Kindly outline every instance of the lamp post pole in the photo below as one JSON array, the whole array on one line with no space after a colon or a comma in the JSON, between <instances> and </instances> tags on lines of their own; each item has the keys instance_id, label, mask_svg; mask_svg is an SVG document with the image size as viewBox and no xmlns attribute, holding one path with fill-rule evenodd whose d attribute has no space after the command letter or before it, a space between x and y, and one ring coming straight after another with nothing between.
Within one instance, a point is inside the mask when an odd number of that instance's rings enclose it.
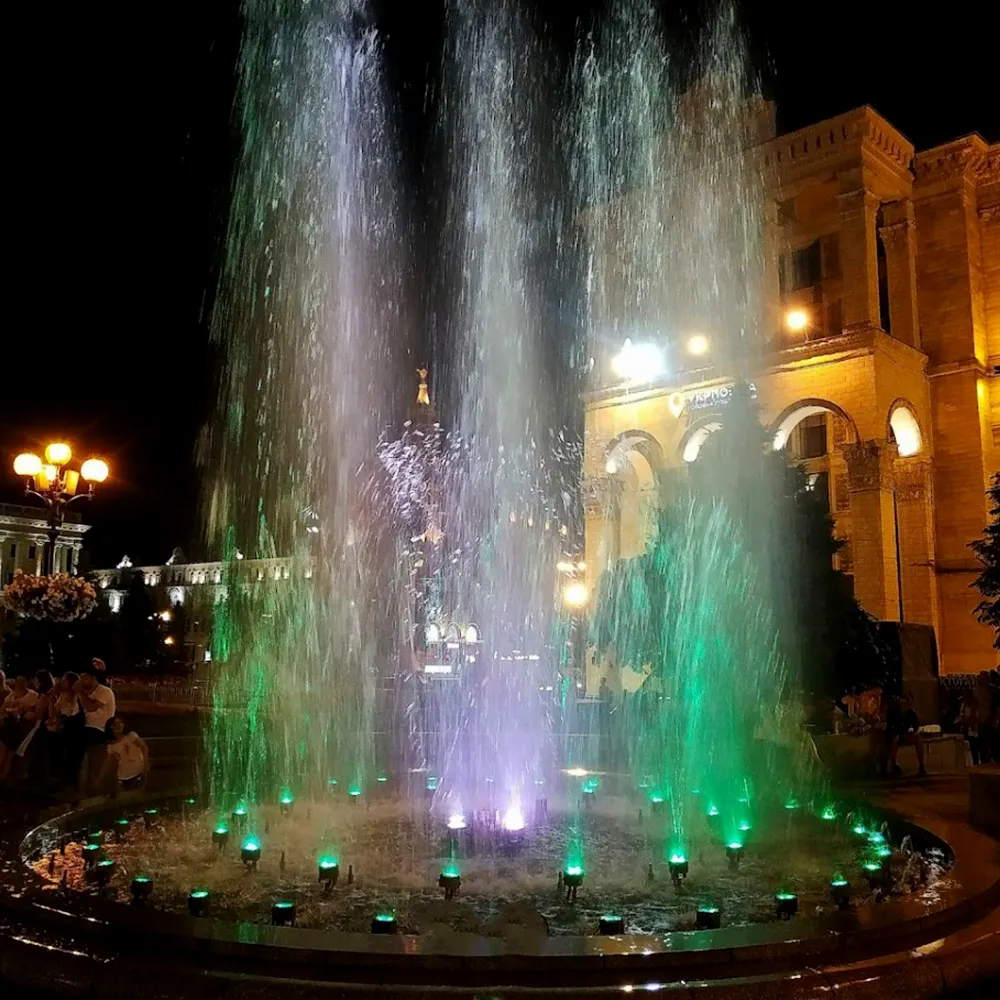
<instances>
[{"instance_id":1,"label":"lamp post pole","mask_svg":"<svg viewBox=\"0 0 1000 1000\"><path fill-rule=\"evenodd\" d=\"M14 472L26 478L25 495L37 498L46 508L48 542L45 554L45 573L50 576L56 573L56 554L59 535L65 519L66 507L81 498L92 499L96 484L104 482L109 472L107 463L98 458L91 458L83 462L79 470L67 468L73 456L70 447L63 443L51 443L44 449L45 461L33 453L22 453L14 460ZM86 492L78 492L81 478L88 483Z\"/></svg>"}]
</instances>

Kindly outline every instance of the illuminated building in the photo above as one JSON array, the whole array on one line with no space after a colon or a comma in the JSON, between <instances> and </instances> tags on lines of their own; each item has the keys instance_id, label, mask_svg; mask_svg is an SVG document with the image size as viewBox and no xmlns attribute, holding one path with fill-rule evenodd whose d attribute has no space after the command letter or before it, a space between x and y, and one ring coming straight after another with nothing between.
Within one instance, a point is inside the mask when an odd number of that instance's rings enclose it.
<instances>
[{"instance_id":1,"label":"illuminated building","mask_svg":"<svg viewBox=\"0 0 1000 1000\"><path fill-rule=\"evenodd\" d=\"M48 524L43 510L36 507L0 503L0 586L10 583L17 569L27 574L40 574L44 572L44 550L47 543ZM56 547L56 571L74 574L76 570L84 536L91 526L82 522L81 514L68 511L59 532Z\"/></svg>"},{"instance_id":2,"label":"illuminated building","mask_svg":"<svg viewBox=\"0 0 1000 1000\"><path fill-rule=\"evenodd\" d=\"M848 542L837 559L863 607L881 620L923 623L935 627L941 672L968 672L996 666L992 631L975 620L977 562L968 546L988 523L987 485L1000 466L1000 150L974 134L922 152L867 106L754 147L769 184L765 209L765 308L770 347L751 373L760 411L776 446L805 463L815 488L825 492L838 535ZM725 421L734 376L712 362L713 330L701 328L691 351L692 332L653 334L648 343L627 345L624 363L598 357L595 388L587 395L585 475L587 485L586 558L590 586L609 562L642 552L660 494ZM665 361L654 378L629 380L628 358L643 351Z\"/></svg>"}]
</instances>

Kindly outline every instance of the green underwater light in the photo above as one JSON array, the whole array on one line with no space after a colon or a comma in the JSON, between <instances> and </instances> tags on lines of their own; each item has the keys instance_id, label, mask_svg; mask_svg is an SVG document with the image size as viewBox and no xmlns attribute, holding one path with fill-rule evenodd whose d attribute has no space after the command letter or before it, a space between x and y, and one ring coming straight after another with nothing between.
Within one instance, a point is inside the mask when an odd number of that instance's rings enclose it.
<instances>
[{"instance_id":1,"label":"green underwater light","mask_svg":"<svg viewBox=\"0 0 1000 1000\"><path fill-rule=\"evenodd\" d=\"M565 875L576 877L584 874L584 870L582 866L578 864L574 864L572 865L568 865L565 870Z\"/></svg>"},{"instance_id":2,"label":"green underwater light","mask_svg":"<svg viewBox=\"0 0 1000 1000\"><path fill-rule=\"evenodd\" d=\"M289 791L286 790L282 792L279 800L279 804L285 806L292 805L295 799ZM275 904L279 906L284 904Z\"/></svg>"},{"instance_id":3,"label":"green underwater light","mask_svg":"<svg viewBox=\"0 0 1000 1000\"><path fill-rule=\"evenodd\" d=\"M713 818L719 816L719 810L715 805L711 805L707 813L708 816Z\"/></svg>"},{"instance_id":4,"label":"green underwater light","mask_svg":"<svg viewBox=\"0 0 1000 1000\"><path fill-rule=\"evenodd\" d=\"M821 818L826 821L831 821L836 819L836 813L833 808L828 806L822 811Z\"/></svg>"},{"instance_id":5,"label":"green underwater light","mask_svg":"<svg viewBox=\"0 0 1000 1000\"><path fill-rule=\"evenodd\" d=\"M439 781L438 777L432 775L427 777L426 784L426 789L430 791L436 791L438 788Z\"/></svg>"},{"instance_id":6,"label":"green underwater light","mask_svg":"<svg viewBox=\"0 0 1000 1000\"><path fill-rule=\"evenodd\" d=\"M797 799L793 797L788 800L785 804L784 808L789 811L794 811L799 809L800 805Z\"/></svg>"},{"instance_id":7,"label":"green underwater light","mask_svg":"<svg viewBox=\"0 0 1000 1000\"><path fill-rule=\"evenodd\" d=\"M355 798L359 797L361 794L361 789L360 785L356 784L352 784L349 788L348 793L350 797Z\"/></svg>"},{"instance_id":8,"label":"green underwater light","mask_svg":"<svg viewBox=\"0 0 1000 1000\"><path fill-rule=\"evenodd\" d=\"M661 805L665 800L664 795L659 792L652 792L649 797L649 801L654 805Z\"/></svg>"},{"instance_id":9,"label":"green underwater light","mask_svg":"<svg viewBox=\"0 0 1000 1000\"><path fill-rule=\"evenodd\" d=\"M853 828L853 833L859 836L864 836L867 834L867 830L864 824L858 823Z\"/></svg>"}]
</instances>

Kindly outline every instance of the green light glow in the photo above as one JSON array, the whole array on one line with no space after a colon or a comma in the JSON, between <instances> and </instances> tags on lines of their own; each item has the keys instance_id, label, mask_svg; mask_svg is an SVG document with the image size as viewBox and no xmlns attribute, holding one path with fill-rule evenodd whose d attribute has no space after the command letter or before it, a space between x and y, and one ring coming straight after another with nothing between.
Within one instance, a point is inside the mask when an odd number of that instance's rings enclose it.
<instances>
[{"instance_id":1,"label":"green light glow","mask_svg":"<svg viewBox=\"0 0 1000 1000\"><path fill-rule=\"evenodd\" d=\"M274 904L275 909L289 909L293 908L295 904L289 901L279 901Z\"/></svg>"},{"instance_id":2,"label":"green light glow","mask_svg":"<svg viewBox=\"0 0 1000 1000\"><path fill-rule=\"evenodd\" d=\"M245 817L248 811L246 806L240 803L233 811L233 815L237 817Z\"/></svg>"},{"instance_id":3,"label":"green light glow","mask_svg":"<svg viewBox=\"0 0 1000 1000\"><path fill-rule=\"evenodd\" d=\"M831 821L836 819L836 813L832 807L828 807L823 810L821 816L822 820Z\"/></svg>"},{"instance_id":4,"label":"green light glow","mask_svg":"<svg viewBox=\"0 0 1000 1000\"><path fill-rule=\"evenodd\" d=\"M450 861L443 869L441 875L446 878L457 878L460 874L458 866L454 861Z\"/></svg>"},{"instance_id":5,"label":"green light glow","mask_svg":"<svg viewBox=\"0 0 1000 1000\"><path fill-rule=\"evenodd\" d=\"M394 922L395 918L394 913L388 912L386 913L380 913L375 916L375 921L382 923L389 923Z\"/></svg>"},{"instance_id":6,"label":"green light glow","mask_svg":"<svg viewBox=\"0 0 1000 1000\"><path fill-rule=\"evenodd\" d=\"M97 867L106 868L114 865L115 863L113 859L104 859L97 862Z\"/></svg>"},{"instance_id":7,"label":"green light glow","mask_svg":"<svg viewBox=\"0 0 1000 1000\"><path fill-rule=\"evenodd\" d=\"M584 872L582 865L573 864L575 865L568 865L565 870L565 875L575 876L582 875Z\"/></svg>"},{"instance_id":8,"label":"green light glow","mask_svg":"<svg viewBox=\"0 0 1000 1000\"><path fill-rule=\"evenodd\" d=\"M286 789L282 791L279 801L279 805L290 805L294 803L294 798L289 790Z\"/></svg>"},{"instance_id":9,"label":"green light glow","mask_svg":"<svg viewBox=\"0 0 1000 1000\"><path fill-rule=\"evenodd\" d=\"M891 857L892 853L892 849L887 846L882 846L877 852L877 856L881 858L887 858Z\"/></svg>"},{"instance_id":10,"label":"green light glow","mask_svg":"<svg viewBox=\"0 0 1000 1000\"><path fill-rule=\"evenodd\" d=\"M129 820L126 818L119 818L114 821L116 826L123 827L129 827Z\"/></svg>"},{"instance_id":11,"label":"green light glow","mask_svg":"<svg viewBox=\"0 0 1000 1000\"><path fill-rule=\"evenodd\" d=\"M144 815L151 816L158 815L158 808L148 808L144 811Z\"/></svg>"},{"instance_id":12,"label":"green light glow","mask_svg":"<svg viewBox=\"0 0 1000 1000\"><path fill-rule=\"evenodd\" d=\"M195 805L196 803L196 799L192 797L189 797L184 800L186 805Z\"/></svg>"},{"instance_id":13,"label":"green light glow","mask_svg":"<svg viewBox=\"0 0 1000 1000\"><path fill-rule=\"evenodd\" d=\"M133 880L134 882L141 883L148 883L152 881L152 877L145 875L137 875Z\"/></svg>"},{"instance_id":14,"label":"green light glow","mask_svg":"<svg viewBox=\"0 0 1000 1000\"><path fill-rule=\"evenodd\" d=\"M750 823L746 822L740 824L739 828L740 832L744 833L749 832L752 828Z\"/></svg>"},{"instance_id":15,"label":"green light glow","mask_svg":"<svg viewBox=\"0 0 1000 1000\"><path fill-rule=\"evenodd\" d=\"M215 828L214 833L218 835L228 835L229 831L228 827L223 824L221 824Z\"/></svg>"},{"instance_id":16,"label":"green light glow","mask_svg":"<svg viewBox=\"0 0 1000 1000\"><path fill-rule=\"evenodd\" d=\"M583 783L582 789L585 794L595 794L600 785L600 780L596 777L588 777Z\"/></svg>"},{"instance_id":17,"label":"green light glow","mask_svg":"<svg viewBox=\"0 0 1000 1000\"><path fill-rule=\"evenodd\" d=\"M87 853L100 852L101 850L101 845L87 843L89 844L85 844L82 850Z\"/></svg>"},{"instance_id":18,"label":"green light glow","mask_svg":"<svg viewBox=\"0 0 1000 1000\"><path fill-rule=\"evenodd\" d=\"M600 920L605 921L618 921L622 919L620 915L614 914L605 914L600 917Z\"/></svg>"},{"instance_id":19,"label":"green light glow","mask_svg":"<svg viewBox=\"0 0 1000 1000\"><path fill-rule=\"evenodd\" d=\"M709 809L707 815L710 817L716 817L720 814L718 808L713 804Z\"/></svg>"},{"instance_id":20,"label":"green light glow","mask_svg":"<svg viewBox=\"0 0 1000 1000\"><path fill-rule=\"evenodd\" d=\"M882 870L882 865L878 862L866 862L863 866L866 871L871 872L878 872Z\"/></svg>"},{"instance_id":21,"label":"green light glow","mask_svg":"<svg viewBox=\"0 0 1000 1000\"><path fill-rule=\"evenodd\" d=\"M203 899L209 897L209 891L204 889L199 889L191 892L189 898L194 899Z\"/></svg>"},{"instance_id":22,"label":"green light glow","mask_svg":"<svg viewBox=\"0 0 1000 1000\"><path fill-rule=\"evenodd\" d=\"M243 841L242 848L243 850L253 852L259 852L261 848L256 838L248 837Z\"/></svg>"},{"instance_id":23,"label":"green light glow","mask_svg":"<svg viewBox=\"0 0 1000 1000\"><path fill-rule=\"evenodd\" d=\"M743 848L743 844L737 841L733 841L728 844L727 847L732 850L740 850Z\"/></svg>"},{"instance_id":24,"label":"green light glow","mask_svg":"<svg viewBox=\"0 0 1000 1000\"><path fill-rule=\"evenodd\" d=\"M868 838L869 842L874 845L880 845L885 843L885 838L883 834L877 831L869 833Z\"/></svg>"},{"instance_id":25,"label":"green light glow","mask_svg":"<svg viewBox=\"0 0 1000 1000\"><path fill-rule=\"evenodd\" d=\"M669 860L671 864L681 864L686 863L687 859L685 855L681 853L676 852L671 854Z\"/></svg>"},{"instance_id":26,"label":"green light glow","mask_svg":"<svg viewBox=\"0 0 1000 1000\"><path fill-rule=\"evenodd\" d=\"M841 888L849 885L849 880L842 878L837 878L830 882L831 887Z\"/></svg>"},{"instance_id":27,"label":"green light glow","mask_svg":"<svg viewBox=\"0 0 1000 1000\"><path fill-rule=\"evenodd\" d=\"M383 774L379 774L376 779L378 783L387 783L388 779L387 775Z\"/></svg>"},{"instance_id":28,"label":"green light glow","mask_svg":"<svg viewBox=\"0 0 1000 1000\"><path fill-rule=\"evenodd\" d=\"M324 857L318 862L320 870L329 870L340 867L337 859L328 857Z\"/></svg>"},{"instance_id":29,"label":"green light glow","mask_svg":"<svg viewBox=\"0 0 1000 1000\"><path fill-rule=\"evenodd\" d=\"M652 792L649 797L650 802L654 804L662 804L665 800L664 795L659 792Z\"/></svg>"},{"instance_id":30,"label":"green light glow","mask_svg":"<svg viewBox=\"0 0 1000 1000\"><path fill-rule=\"evenodd\" d=\"M328 778L328 784L330 787L334 787L338 786L339 782L336 778Z\"/></svg>"},{"instance_id":31,"label":"green light glow","mask_svg":"<svg viewBox=\"0 0 1000 1000\"><path fill-rule=\"evenodd\" d=\"M711 914L716 914L720 912L719 908L714 906L703 906L698 908L698 913Z\"/></svg>"},{"instance_id":32,"label":"green light glow","mask_svg":"<svg viewBox=\"0 0 1000 1000\"><path fill-rule=\"evenodd\" d=\"M867 831L863 824L858 824L853 827L853 831L856 835L861 836L866 835Z\"/></svg>"},{"instance_id":33,"label":"green light glow","mask_svg":"<svg viewBox=\"0 0 1000 1000\"><path fill-rule=\"evenodd\" d=\"M776 900L781 901L789 901L794 900L797 898L795 894L786 892L778 892L775 896Z\"/></svg>"},{"instance_id":34,"label":"green light glow","mask_svg":"<svg viewBox=\"0 0 1000 1000\"><path fill-rule=\"evenodd\" d=\"M787 801L785 805L785 809L791 811L797 810L799 807L799 803L797 799L792 798Z\"/></svg>"},{"instance_id":35,"label":"green light glow","mask_svg":"<svg viewBox=\"0 0 1000 1000\"><path fill-rule=\"evenodd\" d=\"M360 785L352 784L349 789L348 794L352 797L357 797L361 795L361 789Z\"/></svg>"}]
</instances>

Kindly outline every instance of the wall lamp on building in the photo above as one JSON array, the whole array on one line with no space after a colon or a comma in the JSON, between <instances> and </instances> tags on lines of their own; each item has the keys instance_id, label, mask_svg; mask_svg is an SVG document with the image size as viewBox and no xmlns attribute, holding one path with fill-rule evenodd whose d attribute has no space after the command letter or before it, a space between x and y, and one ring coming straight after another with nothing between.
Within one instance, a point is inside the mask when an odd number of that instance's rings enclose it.
<instances>
[{"instance_id":1,"label":"wall lamp on building","mask_svg":"<svg viewBox=\"0 0 1000 1000\"><path fill-rule=\"evenodd\" d=\"M588 587L582 581L575 581L566 585L563 590L562 595L564 605L568 608L577 611L584 608L588 604L590 597L590 593Z\"/></svg>"},{"instance_id":2,"label":"wall lamp on building","mask_svg":"<svg viewBox=\"0 0 1000 1000\"><path fill-rule=\"evenodd\" d=\"M702 334L693 334L687 339L686 346L687 353L698 358L708 353L710 346L709 338Z\"/></svg>"},{"instance_id":3,"label":"wall lamp on building","mask_svg":"<svg viewBox=\"0 0 1000 1000\"><path fill-rule=\"evenodd\" d=\"M26 495L38 498L47 507L48 535L49 540L45 559L46 573L50 575L55 572L56 543L64 520L66 506L81 498L92 498L96 484L103 483L109 476L109 466L100 458L90 458L83 462L79 470L67 468L73 456L70 445L60 442L53 442L44 449L44 460L32 452L21 453L15 458L13 467L16 474L26 479ZM78 492L81 478L88 484L87 492Z\"/></svg>"},{"instance_id":4,"label":"wall lamp on building","mask_svg":"<svg viewBox=\"0 0 1000 1000\"><path fill-rule=\"evenodd\" d=\"M630 339L626 339L621 349L612 360L612 370L619 379L634 384L653 382L665 373L665 361L663 351L653 343L634 344Z\"/></svg>"},{"instance_id":5,"label":"wall lamp on building","mask_svg":"<svg viewBox=\"0 0 1000 1000\"><path fill-rule=\"evenodd\" d=\"M810 324L810 315L805 309L794 308L786 311L784 321L787 331L794 333L800 333L806 330Z\"/></svg>"}]
</instances>

